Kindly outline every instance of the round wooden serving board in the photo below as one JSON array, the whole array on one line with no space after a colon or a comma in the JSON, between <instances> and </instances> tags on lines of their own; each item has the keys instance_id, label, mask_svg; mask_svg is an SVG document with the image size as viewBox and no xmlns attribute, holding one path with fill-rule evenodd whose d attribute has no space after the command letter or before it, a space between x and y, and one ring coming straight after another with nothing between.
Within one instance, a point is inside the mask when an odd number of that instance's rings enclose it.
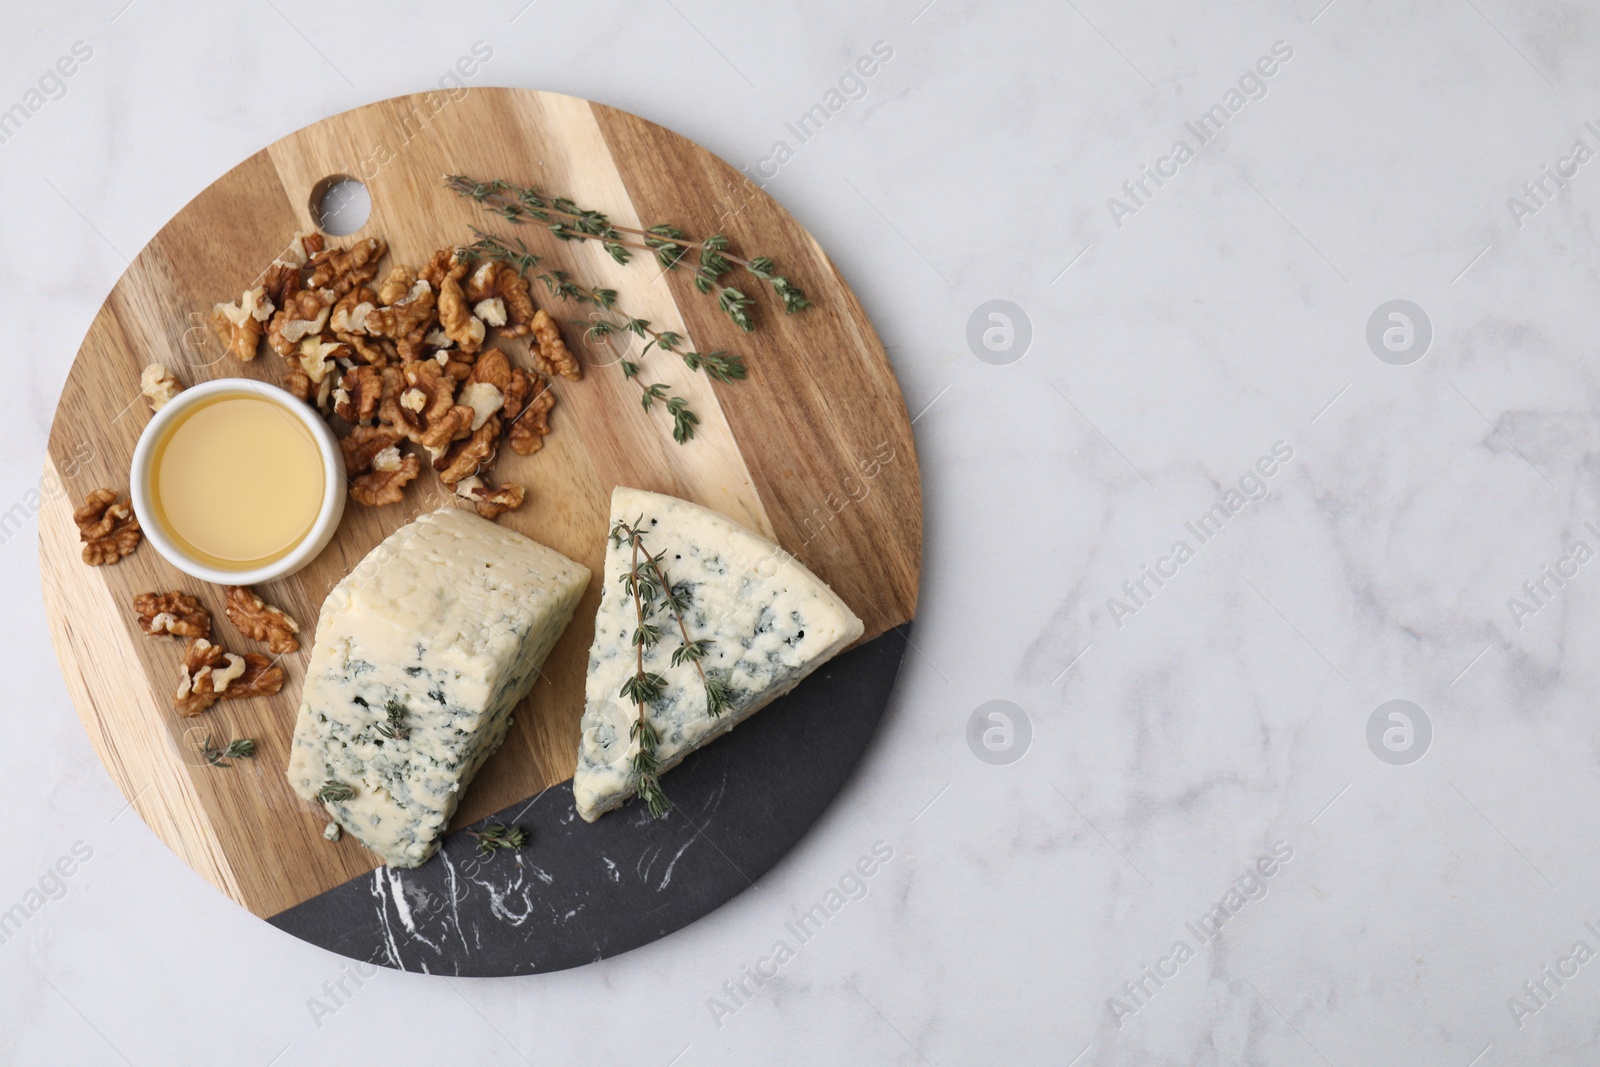
<instances>
[{"instance_id":1,"label":"round wooden serving board","mask_svg":"<svg viewBox=\"0 0 1600 1067\"><path fill-rule=\"evenodd\" d=\"M484 974L539 971L617 952L689 923L764 872L821 812L856 762L884 706L916 602L921 536L919 476L906 409L880 341L851 291L804 228L740 173L692 142L633 115L576 98L526 90L475 89L407 96L353 110L300 130L244 161L190 202L139 254L98 312L70 372L51 431L40 520L44 594L55 646L85 729L120 789L155 833L210 882L254 913L346 954L395 966ZM158 361L185 383L239 375L281 383L285 363L268 348L251 364L226 356L206 323L214 303L235 300L299 230L314 229L313 193L333 176L359 176L371 191L372 214L361 231L330 243L384 236L391 261L421 266L435 249L469 243L474 225L519 238L584 283L616 289L629 313L686 333L692 348L738 351L751 369L747 381L720 386L659 351L648 356L645 376L688 398L702 422L693 442L677 446L664 413L645 414L610 352L584 346L580 329L566 327L568 345L588 363L582 382L554 381L558 399L545 449L526 459L502 448L494 477L527 486L527 505L498 520L602 573L609 492L619 483L681 496L714 509L781 543L837 591L867 625L862 645L663 780L680 810L659 823L642 817L637 802L591 826L570 817L573 772L598 579L517 714L511 734L465 795L454 830L498 813L534 830L527 849L476 864L462 834L419 872L387 872L354 840L323 841L324 813L293 795L284 774L317 609L330 588L378 542L442 496L426 471L401 504L369 510L351 502L334 543L302 573L258 590L300 620L305 648L283 659L288 681L278 697L222 702L199 719L178 719L171 704L183 641L141 636L130 603L138 592L186 590L212 609L217 639L234 651L259 651L224 618L222 592L172 569L148 544L114 567L86 567L70 513L95 488L128 492L130 454L151 413L138 388L141 368ZM787 317L768 291L756 292L757 332L742 335L681 270L664 274L646 255L619 267L594 242L558 242L542 228L495 220L442 187L445 173L505 178L606 211L619 225L675 224L696 235L726 232L743 255L767 254L812 298L813 309ZM196 743L206 735L255 738L258 756L227 769L204 766ZM519 932L521 947L497 953L485 949L471 913ZM534 285L534 298L563 324L581 316ZM455 947L435 945L428 921L455 922ZM525 340L499 342L517 364L528 366Z\"/></svg>"}]
</instances>

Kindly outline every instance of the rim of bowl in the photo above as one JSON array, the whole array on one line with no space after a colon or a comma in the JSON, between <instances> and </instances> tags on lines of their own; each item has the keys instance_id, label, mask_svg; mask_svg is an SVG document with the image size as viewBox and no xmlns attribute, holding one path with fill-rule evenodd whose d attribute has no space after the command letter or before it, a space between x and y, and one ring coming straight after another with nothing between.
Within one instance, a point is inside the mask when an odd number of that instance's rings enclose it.
<instances>
[{"instance_id":1,"label":"rim of bowl","mask_svg":"<svg viewBox=\"0 0 1600 1067\"><path fill-rule=\"evenodd\" d=\"M249 378L222 378L209 380L182 390L149 420L142 432L134 450L130 471L130 498L144 536L164 559L188 575L217 585L249 585L285 577L303 568L324 549L338 526L345 505L345 471L342 452L332 431L317 412L279 386ZM292 414L310 433L318 448L324 472L324 495L316 519L306 537L290 553L268 564L249 570L223 570L198 561L181 549L156 518L150 499L151 462L156 443L171 423L199 402L220 393L247 393L272 401Z\"/></svg>"}]
</instances>

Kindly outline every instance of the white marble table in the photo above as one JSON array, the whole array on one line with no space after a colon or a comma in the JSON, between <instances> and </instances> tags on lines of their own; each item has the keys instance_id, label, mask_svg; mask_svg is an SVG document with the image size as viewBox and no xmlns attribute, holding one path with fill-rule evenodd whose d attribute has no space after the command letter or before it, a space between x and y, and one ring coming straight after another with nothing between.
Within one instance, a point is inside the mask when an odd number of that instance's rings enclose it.
<instances>
[{"instance_id":1,"label":"white marble table","mask_svg":"<svg viewBox=\"0 0 1600 1067\"><path fill-rule=\"evenodd\" d=\"M190 0L104 0L7 11L0 104L31 112L0 144L4 271L0 572L9 713L0 758L0 911L21 903L28 918L0 944L0 1063L514 1063L1595 1064L1599 994L1600 669L1590 649L1600 625L1600 380L1593 371L1600 265L1600 15L1574 0L1297 4L1063 3L741 4L688 0L594 8L504 0L465 17L432 3L396 16L281 0L222 10ZM292 129L360 103L431 86L479 40L494 54L469 81L572 92L642 113L749 167L823 241L874 315L916 412L929 531L917 646L864 768L821 825L755 889L695 926L627 956L567 973L495 982L367 971L274 931L211 890L129 813L78 728L44 630L31 508L48 424L72 352L128 257L189 198L239 159ZM875 848L890 857L803 943L787 927ZM836 87L844 104L802 142L789 126ZM878 42L892 53L869 81L839 81Z\"/></svg>"}]
</instances>

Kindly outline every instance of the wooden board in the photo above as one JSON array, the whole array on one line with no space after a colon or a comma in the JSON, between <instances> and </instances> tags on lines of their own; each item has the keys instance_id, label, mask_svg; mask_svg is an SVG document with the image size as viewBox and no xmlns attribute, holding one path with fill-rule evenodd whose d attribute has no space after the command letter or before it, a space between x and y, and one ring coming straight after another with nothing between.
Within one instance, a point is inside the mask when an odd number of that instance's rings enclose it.
<instances>
[{"instance_id":1,"label":"wooden board","mask_svg":"<svg viewBox=\"0 0 1600 1067\"><path fill-rule=\"evenodd\" d=\"M395 98L323 120L248 158L194 199L140 253L97 313L68 377L50 435L45 501L40 527L44 595L55 647L84 727L120 789L157 835L218 888L258 915L272 916L375 868L376 859L351 839L330 845L320 837L325 815L293 794L284 775L308 648L283 659L289 680L279 697L224 702L197 720L179 720L170 708L182 643L140 635L130 604L137 592L178 589L196 593L211 609L223 644L254 651L222 616L223 592L174 570L147 544L115 567L83 565L70 511L97 487L127 491L130 454L151 412L139 392L139 371L151 361L168 365L185 384L231 375L281 381L284 362L268 349L252 364L227 357L205 324L212 304L238 295L299 231L313 228L312 192L330 176L355 175L367 184L374 205L366 226L339 244L378 234L391 243L390 261L421 265L435 249L470 242L473 224L522 238L586 283L618 289L629 312L686 333L694 348L726 348L746 356L750 379L720 386L659 352L648 357L649 375L689 399L702 421L695 441L679 447L664 415L646 416L610 352L583 347L579 329L567 328L568 345L589 363L583 382L555 381L558 400L545 450L526 459L502 450L495 478L528 486L528 504L499 520L601 572L609 493L619 483L679 495L707 505L782 543L839 592L866 624L865 641L913 618L922 538L918 471L906 409L879 339L848 286L804 229L740 173L695 144L637 117L580 99L526 90L476 89ZM447 172L513 179L606 211L621 225L676 224L694 234L725 232L743 253L770 255L812 298L815 308L789 317L768 293L757 294L759 330L742 335L681 270L664 274L647 258L619 267L593 243L561 243L539 228L494 221L441 186ZM500 750L469 789L454 825L463 825L572 777L583 702L583 670L600 589L596 580ZM312 632L323 596L372 546L441 496L426 472L401 504L373 510L350 504L333 545L300 574L259 589ZM206 733L257 740L258 756L226 770L204 766L195 748ZM535 298L561 322L578 316L536 289ZM502 343L515 361L528 366L524 341Z\"/></svg>"}]
</instances>

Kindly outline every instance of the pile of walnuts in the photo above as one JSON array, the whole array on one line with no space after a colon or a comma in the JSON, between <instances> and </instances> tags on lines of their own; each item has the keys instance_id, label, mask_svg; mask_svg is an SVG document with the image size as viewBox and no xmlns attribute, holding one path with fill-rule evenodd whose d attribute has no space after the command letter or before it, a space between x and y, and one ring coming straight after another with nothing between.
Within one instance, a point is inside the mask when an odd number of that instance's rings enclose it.
<instances>
[{"instance_id":1,"label":"pile of walnuts","mask_svg":"<svg viewBox=\"0 0 1600 1067\"><path fill-rule=\"evenodd\" d=\"M336 420L354 501L369 507L399 502L426 459L443 483L489 519L523 504L525 488L487 480L503 437L517 455L530 456L542 447L555 401L549 378L581 379L581 369L548 313L534 305L526 278L499 260L476 261L463 249L439 249L420 270L396 263L378 278L387 246L382 238L370 238L345 248L328 247L322 233L301 233L237 303L215 305L212 322L229 353L244 361L256 359L262 340L286 362L285 388ZM504 350L485 346L492 328L500 339L528 337L533 371L514 366Z\"/></svg>"}]
</instances>

